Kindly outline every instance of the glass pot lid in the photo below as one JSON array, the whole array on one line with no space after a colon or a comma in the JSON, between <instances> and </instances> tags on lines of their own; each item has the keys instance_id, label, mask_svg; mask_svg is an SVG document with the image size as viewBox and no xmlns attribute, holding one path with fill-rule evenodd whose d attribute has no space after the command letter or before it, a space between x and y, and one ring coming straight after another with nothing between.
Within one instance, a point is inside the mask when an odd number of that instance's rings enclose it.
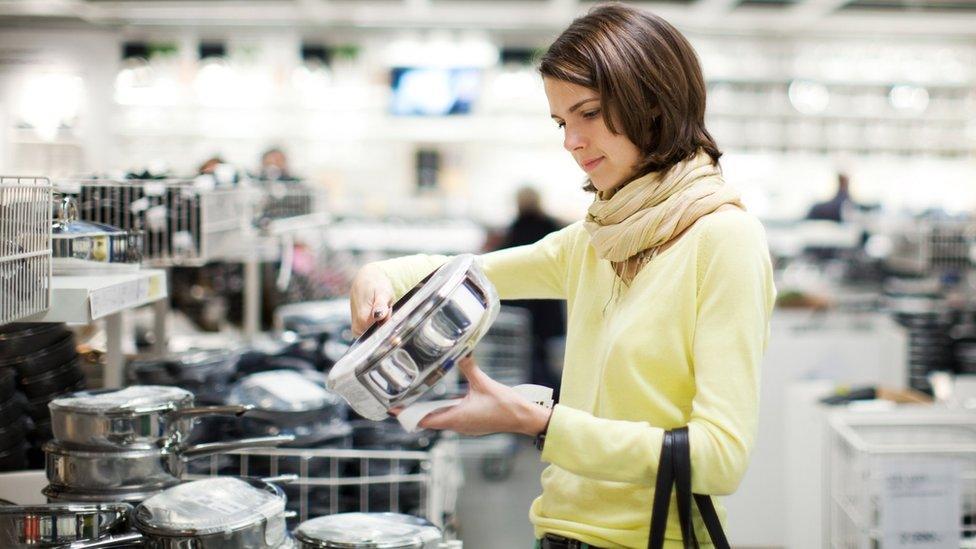
<instances>
[{"instance_id":1,"label":"glass pot lid","mask_svg":"<svg viewBox=\"0 0 976 549\"><path fill-rule=\"evenodd\" d=\"M228 533L259 524L262 520L271 525L284 524L285 501L282 493L269 484L262 488L240 479L228 477L215 477L181 484L160 492L141 503L135 511L135 517L140 529L165 534L180 534L203 535L222 532Z\"/></svg>"},{"instance_id":2,"label":"glass pot lid","mask_svg":"<svg viewBox=\"0 0 976 549\"><path fill-rule=\"evenodd\" d=\"M442 536L440 530L427 520L413 516L393 513L346 513L320 517L301 523L294 533L297 540L304 544L324 548L363 549L393 549L422 548L433 542L441 540Z\"/></svg>"},{"instance_id":3,"label":"glass pot lid","mask_svg":"<svg viewBox=\"0 0 976 549\"><path fill-rule=\"evenodd\" d=\"M139 413L181 408L193 404L194 396L191 392L177 387L150 385L138 385L119 389L77 392L51 401L49 406L52 411L57 410L107 415Z\"/></svg>"}]
</instances>

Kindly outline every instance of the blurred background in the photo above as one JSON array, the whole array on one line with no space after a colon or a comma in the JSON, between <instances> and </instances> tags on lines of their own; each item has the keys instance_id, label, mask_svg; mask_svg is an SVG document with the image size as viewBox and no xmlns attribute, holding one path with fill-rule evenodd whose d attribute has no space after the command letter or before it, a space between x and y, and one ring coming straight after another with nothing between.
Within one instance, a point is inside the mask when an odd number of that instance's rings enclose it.
<instances>
[{"instance_id":1,"label":"blurred background","mask_svg":"<svg viewBox=\"0 0 976 549\"><path fill-rule=\"evenodd\" d=\"M583 216L592 196L581 190L585 176L562 147L562 133L551 120L535 61L560 31L595 3L559 0L0 0L0 175L48 177L57 203L64 195L76 201L80 217L139 234L138 274L115 285L55 264L50 303L0 321L67 322L86 363L85 382L90 387L145 381L152 364L195 364L182 352L234 348L228 383L256 371L284 368L281 356L307 361L303 368L325 372L351 341L342 301L357 268L368 261L416 252L473 253L530 242ZM707 125L723 151L723 173L766 227L780 295L764 367L759 435L750 470L738 493L727 499L731 543L749 547L976 547L976 144L976 0L663 0L629 3L660 14L686 34L700 56L708 89ZM449 450L465 480L441 464L409 511L427 515L475 549L525 546L532 542L526 515L543 465L533 449L513 438L462 442ZM481 358L489 372L506 382L559 383L564 310L553 303L507 303Z\"/></svg>"}]
</instances>

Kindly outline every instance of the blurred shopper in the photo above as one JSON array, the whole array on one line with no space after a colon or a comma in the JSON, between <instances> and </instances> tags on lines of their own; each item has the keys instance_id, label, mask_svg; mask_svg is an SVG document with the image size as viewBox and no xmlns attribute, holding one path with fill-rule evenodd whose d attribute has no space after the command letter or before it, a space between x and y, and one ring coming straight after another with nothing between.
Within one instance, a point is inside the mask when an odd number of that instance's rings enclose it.
<instances>
[{"instance_id":1,"label":"blurred shopper","mask_svg":"<svg viewBox=\"0 0 976 549\"><path fill-rule=\"evenodd\" d=\"M197 171L197 175L213 175L219 165L224 164L224 159L218 155L209 158L200 165Z\"/></svg>"},{"instance_id":2,"label":"blurred shopper","mask_svg":"<svg viewBox=\"0 0 976 549\"><path fill-rule=\"evenodd\" d=\"M271 181L294 181L298 179L292 176L289 169L287 156L282 149L274 147L267 150L262 154L260 170L258 176L259 179Z\"/></svg>"},{"instance_id":3,"label":"blurred shopper","mask_svg":"<svg viewBox=\"0 0 976 549\"><path fill-rule=\"evenodd\" d=\"M843 173L838 173L837 188L834 197L827 201L814 204L809 211L806 217L809 220L826 220L841 223L844 219L844 214L846 210L855 206L849 191L849 176Z\"/></svg>"},{"instance_id":4,"label":"blurred shopper","mask_svg":"<svg viewBox=\"0 0 976 549\"><path fill-rule=\"evenodd\" d=\"M554 369L549 350L556 342L555 340L565 335L565 323L563 305L559 300L513 300L506 304L527 309L531 317L532 337L532 362L530 376L531 383L554 388L554 396L557 401L560 379L559 371ZM500 248L509 248L533 244L549 234L560 229L562 225L544 212L539 193L532 187L523 187L516 192L517 216L509 226Z\"/></svg>"},{"instance_id":5,"label":"blurred shopper","mask_svg":"<svg viewBox=\"0 0 976 549\"><path fill-rule=\"evenodd\" d=\"M684 547L679 518L693 516L696 540L728 548L719 523L724 511L708 496L734 493L746 471L757 428L760 363L766 345L775 295L770 258L761 223L743 210L737 191L725 184L718 161L721 153L704 124L706 89L697 56L685 37L665 20L625 3L594 7L559 36L542 58L540 68L553 122L562 129L564 146L585 173L594 198L585 218L530 245L496 251L479 258L502 298L566 299L568 316L561 400L551 411L520 398L512 389L490 379L471 359L460 362L470 391L458 405L430 413L419 425L469 434L512 432L534 436L548 467L542 476L542 493L529 510L539 548ZM368 264L356 275L351 292L353 330L361 333L371 322L388 317L392 303L447 258L421 255ZM651 528L652 504L660 511L671 502L669 476L677 468L695 494L699 513L688 508L654 513L661 521ZM656 482L669 489L655 502ZM709 517L709 531L701 527L700 517Z\"/></svg>"}]
</instances>

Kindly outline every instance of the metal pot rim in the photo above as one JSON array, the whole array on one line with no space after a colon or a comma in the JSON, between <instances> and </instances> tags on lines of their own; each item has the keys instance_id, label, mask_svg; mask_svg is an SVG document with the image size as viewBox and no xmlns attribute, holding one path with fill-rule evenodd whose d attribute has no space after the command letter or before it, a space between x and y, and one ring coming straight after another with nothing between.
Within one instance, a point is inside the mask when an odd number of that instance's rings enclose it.
<instances>
[{"instance_id":1,"label":"metal pot rim","mask_svg":"<svg viewBox=\"0 0 976 549\"><path fill-rule=\"evenodd\" d=\"M107 417L131 417L144 414L158 412L165 413L193 405L194 401L193 393L176 387L144 385L140 387L158 387L165 390L169 390L180 395L171 400L152 405L136 406L132 408L99 410L89 407L75 404L65 403L67 399L77 397L81 392L93 395L118 391L120 389L107 389L75 392L53 400L49 404L49 409L53 412L67 412L86 416Z\"/></svg>"},{"instance_id":2,"label":"metal pot rim","mask_svg":"<svg viewBox=\"0 0 976 549\"><path fill-rule=\"evenodd\" d=\"M470 254L463 254L456 257L433 272L427 281L432 281L439 276L445 277L441 284L433 284L422 282L415 288L416 293L405 295L394 305L394 309L388 320L379 325L374 324L375 328L368 330L351 344L348 351L335 365L332 369L342 369L347 364L355 364L357 373L384 357L397 347L396 340L407 340L466 279L476 258Z\"/></svg>"}]
</instances>

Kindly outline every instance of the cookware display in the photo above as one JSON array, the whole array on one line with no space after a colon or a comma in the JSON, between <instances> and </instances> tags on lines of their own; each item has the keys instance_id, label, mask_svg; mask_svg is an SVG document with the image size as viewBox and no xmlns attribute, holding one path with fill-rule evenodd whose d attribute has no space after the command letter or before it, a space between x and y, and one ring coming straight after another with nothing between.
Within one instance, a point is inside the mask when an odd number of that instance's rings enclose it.
<instances>
[{"instance_id":1,"label":"cookware display","mask_svg":"<svg viewBox=\"0 0 976 549\"><path fill-rule=\"evenodd\" d=\"M320 517L301 523L295 531L294 535L300 549L329 549L333 548L354 549L433 549L442 541L442 533L438 528L428 521L414 516L391 513L344 513Z\"/></svg>"},{"instance_id":2,"label":"cookware display","mask_svg":"<svg viewBox=\"0 0 976 549\"><path fill-rule=\"evenodd\" d=\"M0 359L17 358L45 348L62 339L69 333L64 323L12 323L0 326Z\"/></svg>"},{"instance_id":3,"label":"cookware display","mask_svg":"<svg viewBox=\"0 0 976 549\"><path fill-rule=\"evenodd\" d=\"M276 479L214 477L207 479L186 482L150 495L129 514L130 530L86 541L79 541L70 545L71 549L95 549L129 547L141 547L163 549L292 549L296 544L286 529L285 496L281 489L271 482Z\"/></svg>"},{"instance_id":4,"label":"cookware display","mask_svg":"<svg viewBox=\"0 0 976 549\"><path fill-rule=\"evenodd\" d=\"M47 485L42 489L42 493L50 503L91 503L114 502L127 503L135 505L162 491L164 488L116 490L94 490L72 489L54 485Z\"/></svg>"},{"instance_id":5,"label":"cookware display","mask_svg":"<svg viewBox=\"0 0 976 549\"><path fill-rule=\"evenodd\" d=\"M31 349L29 352L9 356L0 360L0 368L13 368L20 377L36 376L57 368L75 359L77 355L74 335L69 331L60 331L51 343ZM33 341L40 341L47 338L41 338Z\"/></svg>"},{"instance_id":6,"label":"cookware display","mask_svg":"<svg viewBox=\"0 0 976 549\"><path fill-rule=\"evenodd\" d=\"M349 307L349 301L345 299L303 302L280 306L275 310L275 325L282 333L282 338L293 342L284 353L305 357L313 362L318 370L329 371L341 357L346 354L355 340L351 327Z\"/></svg>"},{"instance_id":7,"label":"cookware display","mask_svg":"<svg viewBox=\"0 0 976 549\"><path fill-rule=\"evenodd\" d=\"M49 404L53 434L58 441L73 447L106 449L123 448L129 451L136 449L156 449L162 446L182 444L188 437L197 417L210 415L238 415L247 411L249 407L237 405L213 406L195 406L193 393L176 387L158 386L131 386L127 388L77 392L54 400Z\"/></svg>"},{"instance_id":8,"label":"cookware display","mask_svg":"<svg viewBox=\"0 0 976 549\"><path fill-rule=\"evenodd\" d=\"M131 361L128 366L129 379L139 384L176 386L191 391L198 400L217 400L225 395L237 371L238 352L222 349L196 349L178 353L173 353L161 358L143 359Z\"/></svg>"},{"instance_id":9,"label":"cookware display","mask_svg":"<svg viewBox=\"0 0 976 549\"><path fill-rule=\"evenodd\" d=\"M262 437L181 447L173 445L156 448L141 448L121 450L85 450L66 447L62 441L56 440L46 443L43 448L47 459L46 470L48 481L52 485L77 491L131 490L165 488L179 483L187 460L237 449L276 446L294 440L293 436L284 435L271 437Z\"/></svg>"},{"instance_id":10,"label":"cookware display","mask_svg":"<svg viewBox=\"0 0 976 549\"><path fill-rule=\"evenodd\" d=\"M84 388L85 379L78 365L73 334L62 324L19 323L0 326L0 471L43 466L42 444L51 438L47 404L55 395Z\"/></svg>"},{"instance_id":11,"label":"cookware display","mask_svg":"<svg viewBox=\"0 0 976 549\"><path fill-rule=\"evenodd\" d=\"M473 255L465 254L456 257L435 271L394 304L392 314L387 321L373 325L351 346L349 352L338 361L329 373L329 388L343 396L357 413L371 420L383 420L391 408L411 404L436 385L461 357L467 355L486 332L498 314L499 302L497 293L484 274Z\"/></svg>"},{"instance_id":12,"label":"cookware display","mask_svg":"<svg viewBox=\"0 0 976 549\"><path fill-rule=\"evenodd\" d=\"M291 370L275 370L248 375L234 385L228 396L228 403L246 406L252 409L240 421L243 432L250 435L290 434L295 436L294 446L307 447L348 437L351 433L351 428L346 421L346 406L339 396L325 389L323 385L314 381L309 373L304 374Z\"/></svg>"},{"instance_id":13,"label":"cookware display","mask_svg":"<svg viewBox=\"0 0 976 549\"><path fill-rule=\"evenodd\" d=\"M121 266L131 269L137 268L141 259L141 232L128 231L105 224L79 220L77 206L73 197L64 197L58 205L52 225L52 268L55 273L68 273L96 269L103 269L109 265L117 268Z\"/></svg>"},{"instance_id":14,"label":"cookware display","mask_svg":"<svg viewBox=\"0 0 976 549\"><path fill-rule=\"evenodd\" d=\"M181 484L164 491L146 500L137 507L133 515L133 524L145 538L147 548L167 548L236 549L245 547L251 549L276 549L286 541L285 496L278 486L264 481L223 477L216 477Z\"/></svg>"},{"instance_id":15,"label":"cookware display","mask_svg":"<svg viewBox=\"0 0 976 549\"><path fill-rule=\"evenodd\" d=\"M92 541L123 531L127 528L132 508L129 504L122 503L109 503L87 504L70 503L22 506L14 505L0 506L0 546L6 549L60 547L79 541Z\"/></svg>"}]
</instances>

